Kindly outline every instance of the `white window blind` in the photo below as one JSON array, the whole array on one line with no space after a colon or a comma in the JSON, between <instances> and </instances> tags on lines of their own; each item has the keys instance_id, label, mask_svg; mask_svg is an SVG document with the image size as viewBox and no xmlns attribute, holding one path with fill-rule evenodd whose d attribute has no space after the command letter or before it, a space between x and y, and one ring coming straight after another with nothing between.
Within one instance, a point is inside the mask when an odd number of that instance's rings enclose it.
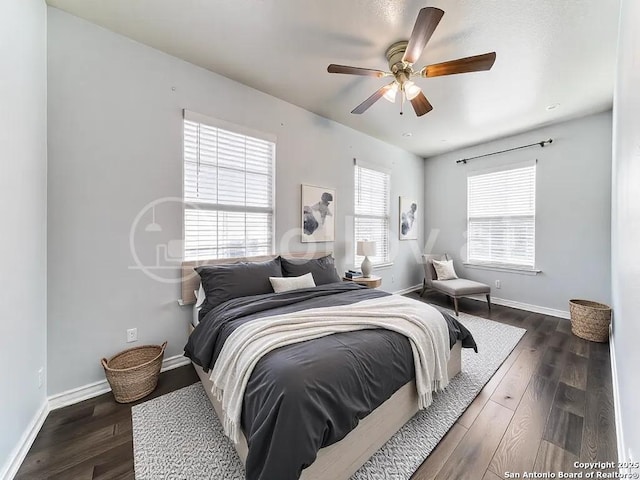
<instances>
[{"instance_id":1,"label":"white window blind","mask_svg":"<svg viewBox=\"0 0 640 480\"><path fill-rule=\"evenodd\" d=\"M534 269L535 260L535 197L536 169L535 165L472 176L468 176L468 259L470 263L500 265Z\"/></svg>"},{"instance_id":2,"label":"white window blind","mask_svg":"<svg viewBox=\"0 0 640 480\"><path fill-rule=\"evenodd\" d=\"M212 258L227 258L271 254L273 249L273 181L275 142L215 126L215 121L208 122L196 114L189 115L185 111L184 130L184 251L185 259Z\"/></svg>"},{"instance_id":3,"label":"white window blind","mask_svg":"<svg viewBox=\"0 0 640 480\"><path fill-rule=\"evenodd\" d=\"M389 262L389 194L390 176L386 173L355 165L355 187L354 244L355 265L359 266L365 257L358 256L355 252L358 240L368 240L376 242L377 255L369 258L374 265Z\"/></svg>"}]
</instances>

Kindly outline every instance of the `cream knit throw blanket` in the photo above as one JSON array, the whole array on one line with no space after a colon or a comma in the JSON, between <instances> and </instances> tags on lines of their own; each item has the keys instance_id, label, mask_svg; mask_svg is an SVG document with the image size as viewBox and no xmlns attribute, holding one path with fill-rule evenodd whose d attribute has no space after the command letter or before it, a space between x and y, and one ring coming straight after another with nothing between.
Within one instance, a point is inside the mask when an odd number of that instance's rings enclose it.
<instances>
[{"instance_id":1,"label":"cream knit throw blanket","mask_svg":"<svg viewBox=\"0 0 640 480\"><path fill-rule=\"evenodd\" d=\"M247 323L238 328L228 337L216 362L210 377L214 385L213 392L222 403L223 417L222 421L226 435L235 443L239 443L242 406L245 388L255 366L262 356L280 347L336 333L366 329L383 328L403 334L410 340L414 359L419 408L424 409L432 403L432 391L442 390L448 384L447 365L450 356L448 327L440 312L425 303L395 295L390 297L372 299L345 306L327 307L268 317Z\"/></svg>"}]
</instances>

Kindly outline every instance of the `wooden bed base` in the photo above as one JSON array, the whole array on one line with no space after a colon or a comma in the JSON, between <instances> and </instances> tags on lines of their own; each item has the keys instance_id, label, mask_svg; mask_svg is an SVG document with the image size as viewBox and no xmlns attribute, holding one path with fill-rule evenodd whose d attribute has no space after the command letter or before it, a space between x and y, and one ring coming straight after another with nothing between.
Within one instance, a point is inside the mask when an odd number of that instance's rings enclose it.
<instances>
[{"instance_id":1,"label":"wooden bed base","mask_svg":"<svg viewBox=\"0 0 640 480\"><path fill-rule=\"evenodd\" d=\"M316 460L312 465L302 471L301 480L347 480L411 418L418 412L417 394L414 380L402 386L398 391L361 421L356 428L340 441L319 450ZM193 364L218 417L222 418L221 404L215 397L212 392L213 385L207 373L198 365ZM461 371L461 343L459 340L452 349L448 366L448 375L450 380ZM244 464L246 460L248 449L245 435L241 433L240 442L234 446Z\"/></svg>"}]
</instances>

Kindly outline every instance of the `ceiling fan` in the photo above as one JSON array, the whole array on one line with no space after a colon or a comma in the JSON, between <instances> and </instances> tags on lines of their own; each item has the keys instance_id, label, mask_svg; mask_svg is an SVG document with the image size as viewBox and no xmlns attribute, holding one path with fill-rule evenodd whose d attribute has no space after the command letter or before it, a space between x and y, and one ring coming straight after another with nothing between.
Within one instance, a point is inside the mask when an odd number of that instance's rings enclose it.
<instances>
[{"instance_id":1,"label":"ceiling fan","mask_svg":"<svg viewBox=\"0 0 640 480\"><path fill-rule=\"evenodd\" d=\"M410 101L417 116L421 116L434 109L420 88L410 78L421 77L427 78L462 73L491 70L497 56L495 52L478 55L426 66L418 71L413 70L413 64L418 60L444 14L443 10L432 7L425 7L420 10L409 41L400 41L393 44L386 50L386 57L389 63L389 71L332 64L326 69L330 73L336 73L378 77L394 77L393 82L381 88L350 112L356 114L362 114L377 101L383 97L393 103L399 91L401 95L401 109L400 113L402 116L402 104L405 98Z\"/></svg>"}]
</instances>

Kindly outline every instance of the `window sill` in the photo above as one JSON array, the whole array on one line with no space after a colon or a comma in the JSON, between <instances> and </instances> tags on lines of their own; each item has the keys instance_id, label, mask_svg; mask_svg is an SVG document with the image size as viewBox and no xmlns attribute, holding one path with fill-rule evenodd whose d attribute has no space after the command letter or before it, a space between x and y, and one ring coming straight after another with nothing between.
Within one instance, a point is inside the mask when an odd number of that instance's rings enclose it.
<instances>
[{"instance_id":1,"label":"window sill","mask_svg":"<svg viewBox=\"0 0 640 480\"><path fill-rule=\"evenodd\" d=\"M463 263L464 267L484 270L501 271L525 275L536 275L542 272L541 270L523 267L508 266L504 265L490 264Z\"/></svg>"},{"instance_id":2,"label":"window sill","mask_svg":"<svg viewBox=\"0 0 640 480\"><path fill-rule=\"evenodd\" d=\"M372 270L387 269L393 267L394 263L392 262L384 262L386 263L372 264ZM360 271L361 269L361 264L357 264L359 265L353 265L352 268L353 270Z\"/></svg>"},{"instance_id":3,"label":"window sill","mask_svg":"<svg viewBox=\"0 0 640 480\"><path fill-rule=\"evenodd\" d=\"M387 262L385 263L375 264L372 266L373 270L384 269L390 268L393 267L393 262Z\"/></svg>"}]
</instances>

